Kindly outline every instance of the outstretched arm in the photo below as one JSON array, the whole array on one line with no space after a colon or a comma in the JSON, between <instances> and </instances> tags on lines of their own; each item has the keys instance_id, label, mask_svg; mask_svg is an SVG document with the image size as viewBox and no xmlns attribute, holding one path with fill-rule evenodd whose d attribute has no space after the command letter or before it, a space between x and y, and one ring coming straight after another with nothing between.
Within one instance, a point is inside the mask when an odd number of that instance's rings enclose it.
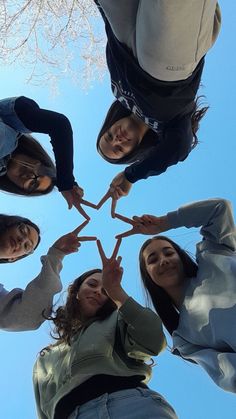
<instances>
[{"instance_id":1,"label":"outstretched arm","mask_svg":"<svg viewBox=\"0 0 236 419\"><path fill-rule=\"evenodd\" d=\"M62 260L64 256L74 252L77 252L81 241L96 240L96 237L77 237L77 235L85 226L89 222L85 221L84 223L71 232L63 236L55 242L49 250L47 255L41 257L42 267L40 274L28 284L25 290L16 288L9 292L0 285L0 328L9 331L21 331L37 329L43 322L46 316L50 315L54 295L62 290L62 286L60 276L60 272L62 268Z\"/></svg>"},{"instance_id":2,"label":"outstretched arm","mask_svg":"<svg viewBox=\"0 0 236 419\"><path fill-rule=\"evenodd\" d=\"M66 116L62 114L44 109L41 109L35 101L26 97L22 96L17 98L15 104L15 111L25 126L33 132L37 132L47 134L50 136L53 149L55 156L57 172L57 186L60 191L72 189L75 181L73 174L73 134L70 122Z\"/></svg>"},{"instance_id":3,"label":"outstretched arm","mask_svg":"<svg viewBox=\"0 0 236 419\"><path fill-rule=\"evenodd\" d=\"M41 109L37 103L31 99L23 96L17 98L15 104L15 111L25 126L33 132L37 132L47 134L50 136L56 163L56 185L68 204L69 210L73 205L86 219L90 218L81 206L83 194L83 190L80 186L76 184L73 173L73 134L70 122L66 116L62 114L44 109Z\"/></svg>"},{"instance_id":4,"label":"outstretched arm","mask_svg":"<svg viewBox=\"0 0 236 419\"><path fill-rule=\"evenodd\" d=\"M144 158L141 160L132 164L124 170L125 177L129 182L134 183L139 180L148 178L150 176L156 176L166 171L168 167L176 164L186 158L191 150L192 146L193 136L190 117L186 115L186 117L168 124L162 130L160 137L160 142L155 147L151 147L149 151L145 153Z\"/></svg>"},{"instance_id":5,"label":"outstretched arm","mask_svg":"<svg viewBox=\"0 0 236 419\"><path fill-rule=\"evenodd\" d=\"M184 226L188 228L193 227L202 227L200 232L206 240L219 244L224 245L235 251L236 249L236 233L232 210L230 202L224 199L218 198L201 201L198 201L181 207L176 211L171 212L167 215L170 228L175 228Z\"/></svg>"}]
</instances>

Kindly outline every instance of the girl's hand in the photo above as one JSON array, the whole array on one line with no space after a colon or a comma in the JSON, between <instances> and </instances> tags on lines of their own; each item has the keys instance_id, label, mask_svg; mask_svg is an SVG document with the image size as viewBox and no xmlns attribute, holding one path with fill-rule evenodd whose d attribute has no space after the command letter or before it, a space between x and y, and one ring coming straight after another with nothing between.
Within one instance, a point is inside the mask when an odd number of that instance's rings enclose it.
<instances>
[{"instance_id":1,"label":"girl's hand","mask_svg":"<svg viewBox=\"0 0 236 419\"><path fill-rule=\"evenodd\" d=\"M81 205L82 204L96 208L96 205L93 204L88 201L83 200L82 198L84 194L84 192L82 188L75 184L71 190L64 191L60 192L67 202L68 206L68 209L70 209L74 206L79 212L86 220L90 220L90 219L89 215L85 212Z\"/></svg>"},{"instance_id":2,"label":"girl's hand","mask_svg":"<svg viewBox=\"0 0 236 419\"><path fill-rule=\"evenodd\" d=\"M169 224L167 216L158 217L151 215L144 215L140 217L135 216L131 219L119 214L115 213L115 217L122 221L132 225L132 228L129 230L117 235L116 237L118 240L131 235L138 234L155 235L168 230L172 227Z\"/></svg>"},{"instance_id":3,"label":"girl's hand","mask_svg":"<svg viewBox=\"0 0 236 419\"><path fill-rule=\"evenodd\" d=\"M77 252L79 247L81 246L81 241L86 241L97 240L97 238L92 236L87 236L79 237L77 236L80 231L87 225L89 221L87 220L86 220L79 226L74 230L71 232L64 235L57 240L52 246L61 251L65 254L67 255L71 253Z\"/></svg>"},{"instance_id":4,"label":"girl's hand","mask_svg":"<svg viewBox=\"0 0 236 419\"><path fill-rule=\"evenodd\" d=\"M126 301L129 297L122 288L121 283L123 273L123 269L120 265L122 257L116 257L122 240L117 240L117 242L111 257L107 258L105 254L100 241L98 239L97 244L99 252L102 262L102 277L103 287L110 299L114 301L118 308Z\"/></svg>"},{"instance_id":5,"label":"girl's hand","mask_svg":"<svg viewBox=\"0 0 236 419\"><path fill-rule=\"evenodd\" d=\"M132 182L131 184L125 177L124 172L121 172L114 178L110 185L110 187L108 191L103 197L97 205L97 209L98 209L105 203L107 199L112 198L111 213L112 218L115 218L115 212L117 201L117 200L123 196L129 195L128 194L132 186Z\"/></svg>"}]
</instances>

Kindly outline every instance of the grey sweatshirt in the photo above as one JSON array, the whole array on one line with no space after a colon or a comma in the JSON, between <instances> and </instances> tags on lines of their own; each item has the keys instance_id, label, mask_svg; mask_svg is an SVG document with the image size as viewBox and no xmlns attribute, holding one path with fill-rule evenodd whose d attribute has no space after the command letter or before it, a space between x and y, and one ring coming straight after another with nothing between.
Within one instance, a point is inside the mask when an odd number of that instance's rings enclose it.
<instances>
[{"instance_id":1,"label":"grey sweatshirt","mask_svg":"<svg viewBox=\"0 0 236 419\"><path fill-rule=\"evenodd\" d=\"M44 310L45 315L49 315L53 301L53 296L62 290L62 286L59 274L62 268L62 260L65 254L52 246L49 250L47 255L41 257L42 267L40 274L28 284L25 290L17 288L14 289L9 292L0 283L0 328L9 331L21 331L37 329L42 324L45 319L42 314Z\"/></svg>"},{"instance_id":2,"label":"grey sweatshirt","mask_svg":"<svg viewBox=\"0 0 236 419\"><path fill-rule=\"evenodd\" d=\"M230 202L222 199L210 199L183 206L178 210L167 215L172 228L184 226L189 228L202 226L200 232L204 238L197 246L196 259L199 266L197 276L189 280L187 287L183 304L180 310L180 319L178 328L173 332L173 351L180 354L184 358L193 360L204 368L217 385L228 391L236 393L236 232Z\"/></svg>"}]
</instances>

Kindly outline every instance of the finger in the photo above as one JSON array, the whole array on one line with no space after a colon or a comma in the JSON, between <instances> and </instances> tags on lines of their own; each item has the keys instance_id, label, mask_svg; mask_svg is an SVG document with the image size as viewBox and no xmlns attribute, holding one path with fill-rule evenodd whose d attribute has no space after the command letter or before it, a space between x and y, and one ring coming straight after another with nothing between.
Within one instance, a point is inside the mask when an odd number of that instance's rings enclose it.
<instances>
[{"instance_id":1,"label":"finger","mask_svg":"<svg viewBox=\"0 0 236 419\"><path fill-rule=\"evenodd\" d=\"M103 264L107 261L107 258L105 254L101 243L100 240L97 240L97 245L100 256Z\"/></svg>"},{"instance_id":2,"label":"finger","mask_svg":"<svg viewBox=\"0 0 236 419\"><path fill-rule=\"evenodd\" d=\"M89 221L90 219L89 215L87 214L81 206L80 204L74 203L75 208L76 208L81 215L87 220Z\"/></svg>"},{"instance_id":3,"label":"finger","mask_svg":"<svg viewBox=\"0 0 236 419\"><path fill-rule=\"evenodd\" d=\"M116 259L121 243L122 239L120 237L117 241L113 252L111 258L115 258Z\"/></svg>"},{"instance_id":4,"label":"finger","mask_svg":"<svg viewBox=\"0 0 236 419\"><path fill-rule=\"evenodd\" d=\"M97 237L93 236L80 236L82 237L78 237L78 239L80 242L83 241L93 241L97 240Z\"/></svg>"},{"instance_id":5,"label":"finger","mask_svg":"<svg viewBox=\"0 0 236 419\"><path fill-rule=\"evenodd\" d=\"M120 198L121 197L126 195L126 194L121 187L117 186L116 189L116 191Z\"/></svg>"},{"instance_id":6,"label":"finger","mask_svg":"<svg viewBox=\"0 0 236 419\"><path fill-rule=\"evenodd\" d=\"M118 256L117 261L117 262L119 266L122 260L122 257L120 256Z\"/></svg>"},{"instance_id":7,"label":"finger","mask_svg":"<svg viewBox=\"0 0 236 419\"><path fill-rule=\"evenodd\" d=\"M110 191L108 191L102 198L97 205L97 209L101 208L102 205L109 199L111 195Z\"/></svg>"},{"instance_id":8,"label":"finger","mask_svg":"<svg viewBox=\"0 0 236 419\"><path fill-rule=\"evenodd\" d=\"M139 217L140 216L133 216L133 221L138 222L142 222L143 220L143 216Z\"/></svg>"},{"instance_id":9,"label":"finger","mask_svg":"<svg viewBox=\"0 0 236 419\"><path fill-rule=\"evenodd\" d=\"M124 222L128 223L129 224L134 225L134 221L131 219L120 214L116 213L114 213L115 218L117 218Z\"/></svg>"},{"instance_id":10,"label":"finger","mask_svg":"<svg viewBox=\"0 0 236 419\"><path fill-rule=\"evenodd\" d=\"M83 197L84 193L83 189L79 187L75 187L74 185L73 190L74 194L75 192L81 199Z\"/></svg>"},{"instance_id":11,"label":"finger","mask_svg":"<svg viewBox=\"0 0 236 419\"><path fill-rule=\"evenodd\" d=\"M115 198L112 198L111 209L111 214L112 218L115 218L115 213L117 201Z\"/></svg>"},{"instance_id":12,"label":"finger","mask_svg":"<svg viewBox=\"0 0 236 419\"><path fill-rule=\"evenodd\" d=\"M131 229L125 232L115 236L115 238L119 240L126 237L136 234L136 230L135 232L134 228Z\"/></svg>"},{"instance_id":13,"label":"finger","mask_svg":"<svg viewBox=\"0 0 236 419\"><path fill-rule=\"evenodd\" d=\"M63 197L66 199L68 206L69 211L72 207L72 200L70 199L65 196Z\"/></svg>"},{"instance_id":14,"label":"finger","mask_svg":"<svg viewBox=\"0 0 236 419\"><path fill-rule=\"evenodd\" d=\"M82 199L81 200L81 204L88 206L92 208L97 209L97 205L96 205L89 201Z\"/></svg>"},{"instance_id":15,"label":"finger","mask_svg":"<svg viewBox=\"0 0 236 419\"><path fill-rule=\"evenodd\" d=\"M89 220L85 220L85 221L71 232L73 234L78 235L78 234L89 222Z\"/></svg>"},{"instance_id":16,"label":"finger","mask_svg":"<svg viewBox=\"0 0 236 419\"><path fill-rule=\"evenodd\" d=\"M142 221L146 222L147 223L151 223L152 221L152 220L149 215L145 215L147 214L144 215L141 217Z\"/></svg>"}]
</instances>

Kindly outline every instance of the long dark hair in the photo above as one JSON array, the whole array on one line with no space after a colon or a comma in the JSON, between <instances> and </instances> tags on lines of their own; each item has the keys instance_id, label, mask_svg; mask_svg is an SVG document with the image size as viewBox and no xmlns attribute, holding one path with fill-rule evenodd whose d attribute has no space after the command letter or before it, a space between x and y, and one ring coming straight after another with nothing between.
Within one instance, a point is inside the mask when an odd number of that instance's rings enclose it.
<instances>
[{"instance_id":1,"label":"long dark hair","mask_svg":"<svg viewBox=\"0 0 236 419\"><path fill-rule=\"evenodd\" d=\"M55 165L50 157L38 141L30 135L26 134L20 136L17 147L11 155L13 158L15 154L20 153L24 154L34 159L39 160L41 164L40 173L42 176L45 175L49 176L52 180L51 184L46 190L42 191L36 191L29 194L28 192L18 186L14 183L8 178L7 173L0 177L0 190L1 190L19 195L30 196L37 196L50 193L53 189L55 185L56 179L56 170Z\"/></svg>"},{"instance_id":2,"label":"long dark hair","mask_svg":"<svg viewBox=\"0 0 236 419\"><path fill-rule=\"evenodd\" d=\"M197 274L198 266L185 250L184 250L176 243L167 237L163 236L154 236L154 237L145 241L142 246L139 253L139 264L141 276L142 283L148 300L152 299L151 300L154 307L156 311L160 317L165 327L171 335L175 329L177 329L179 321L179 314L175 306L167 292L161 287L154 283L147 271L143 256L144 249L154 240L163 240L167 241L171 244L178 254L182 262L184 270L184 273L187 278L195 277Z\"/></svg>"},{"instance_id":3,"label":"long dark hair","mask_svg":"<svg viewBox=\"0 0 236 419\"><path fill-rule=\"evenodd\" d=\"M84 273L80 276L69 286L68 290L68 294L65 306L60 306L48 319L53 321L55 327L54 328L52 336L54 339L58 340L58 343L66 343L70 345L72 337L74 336L83 325L81 319L79 303L76 297L79 289L81 285L87 278L95 273L102 273L101 269L93 269ZM96 314L96 319L103 320L111 314L117 307L114 302L109 298L106 303L100 308Z\"/></svg>"},{"instance_id":4,"label":"long dark hair","mask_svg":"<svg viewBox=\"0 0 236 419\"><path fill-rule=\"evenodd\" d=\"M20 216L0 214L0 241L1 239L1 235L5 233L7 229L11 227L20 225L22 223L26 224L32 227L37 231L38 235L38 241L34 249L35 250L38 246L40 242L41 238L40 237L40 230L38 226L30 220L26 218ZM0 259L0 263L12 263L21 259L28 256L28 254L19 257L14 261L10 261L7 259Z\"/></svg>"},{"instance_id":5,"label":"long dark hair","mask_svg":"<svg viewBox=\"0 0 236 419\"><path fill-rule=\"evenodd\" d=\"M109 109L104 122L100 131L97 138L97 149L99 153L104 159L110 163L115 164L126 164L133 163L139 160L144 158L144 153L150 149L151 147L155 147L161 140L161 133L155 132L150 129L145 133L141 142L128 154L119 159L113 159L106 156L102 153L100 146L100 140L103 135L114 123L123 118L129 116L132 112L126 109L118 100L114 101ZM193 111L191 115L191 123L192 127L193 137L192 149L198 144L198 140L197 133L199 126L200 121L208 110L209 106L201 107L201 100L203 96L198 96L194 102L194 107Z\"/></svg>"}]
</instances>

